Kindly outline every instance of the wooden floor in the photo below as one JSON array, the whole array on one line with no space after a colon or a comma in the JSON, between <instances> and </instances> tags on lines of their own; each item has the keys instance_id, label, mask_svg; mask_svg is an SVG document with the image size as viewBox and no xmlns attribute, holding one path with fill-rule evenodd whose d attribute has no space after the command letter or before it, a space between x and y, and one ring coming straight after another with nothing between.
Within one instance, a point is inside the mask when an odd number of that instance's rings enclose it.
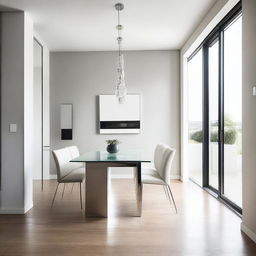
<instances>
[{"instance_id":1,"label":"wooden floor","mask_svg":"<svg viewBox=\"0 0 256 256\"><path fill-rule=\"evenodd\" d=\"M132 216L136 211L135 194L132 180L112 180L111 215L108 219L101 219L85 218L84 213L80 209L78 184L71 193L71 185L67 185L63 200L61 200L61 186L53 209L49 208L56 184L55 181L45 181L44 193L40 191L40 182L34 182L34 208L25 215L0 215L0 255L24 255L28 256L51 255L57 256L76 255L98 255L137 256L150 255L159 256L163 255L202 256L214 255L221 256L256 255L256 245L246 236L240 232L241 219L220 203L214 198L192 183L171 182L179 213L175 214L174 208L169 205L162 187L145 185L143 193L143 214L141 218Z\"/></svg>"}]
</instances>

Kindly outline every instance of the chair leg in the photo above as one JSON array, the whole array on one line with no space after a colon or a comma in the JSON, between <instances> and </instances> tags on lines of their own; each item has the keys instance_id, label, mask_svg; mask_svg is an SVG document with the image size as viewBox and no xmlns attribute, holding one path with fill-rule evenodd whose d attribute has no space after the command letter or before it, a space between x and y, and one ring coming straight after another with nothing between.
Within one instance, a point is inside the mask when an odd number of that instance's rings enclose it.
<instances>
[{"instance_id":1,"label":"chair leg","mask_svg":"<svg viewBox=\"0 0 256 256\"><path fill-rule=\"evenodd\" d=\"M169 194L168 186L166 185L164 185L165 190L167 198L171 206L173 205L173 203L171 199L170 192Z\"/></svg>"},{"instance_id":2,"label":"chair leg","mask_svg":"<svg viewBox=\"0 0 256 256\"><path fill-rule=\"evenodd\" d=\"M167 187L172 199L176 212L177 214L177 209L175 201L173 195L171 191L171 189L169 185L167 185Z\"/></svg>"},{"instance_id":3,"label":"chair leg","mask_svg":"<svg viewBox=\"0 0 256 256\"><path fill-rule=\"evenodd\" d=\"M52 202L51 207L52 208L54 203L57 192L59 185L59 183L58 183L56 188Z\"/></svg>"},{"instance_id":4,"label":"chair leg","mask_svg":"<svg viewBox=\"0 0 256 256\"><path fill-rule=\"evenodd\" d=\"M60 199L63 199L65 189L65 185L67 184L64 183L62 194L62 198Z\"/></svg>"},{"instance_id":5,"label":"chair leg","mask_svg":"<svg viewBox=\"0 0 256 256\"><path fill-rule=\"evenodd\" d=\"M169 200L169 197L168 192L166 186L167 185L163 185L163 186L165 193L167 199Z\"/></svg>"},{"instance_id":6,"label":"chair leg","mask_svg":"<svg viewBox=\"0 0 256 256\"><path fill-rule=\"evenodd\" d=\"M80 199L81 209L83 209L82 206L82 187L81 189L82 185L81 186L82 183L80 181Z\"/></svg>"}]
</instances>

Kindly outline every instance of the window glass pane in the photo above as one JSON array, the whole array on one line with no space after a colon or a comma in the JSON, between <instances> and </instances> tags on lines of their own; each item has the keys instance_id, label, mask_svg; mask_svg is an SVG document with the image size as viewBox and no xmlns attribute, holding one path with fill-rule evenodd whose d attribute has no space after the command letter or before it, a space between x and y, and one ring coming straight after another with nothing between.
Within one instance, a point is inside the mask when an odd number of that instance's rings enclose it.
<instances>
[{"instance_id":1,"label":"window glass pane","mask_svg":"<svg viewBox=\"0 0 256 256\"><path fill-rule=\"evenodd\" d=\"M218 149L218 129L219 119L218 117L219 89L219 42L217 39L209 48L209 185L218 190L218 158L219 160L218 154L219 150Z\"/></svg>"},{"instance_id":2,"label":"window glass pane","mask_svg":"<svg viewBox=\"0 0 256 256\"><path fill-rule=\"evenodd\" d=\"M202 138L203 140L202 131L202 50L196 53L196 54L188 63L188 121L189 119L188 126L189 131L188 146L188 161L189 177L193 180L200 185L202 185Z\"/></svg>"},{"instance_id":3,"label":"window glass pane","mask_svg":"<svg viewBox=\"0 0 256 256\"><path fill-rule=\"evenodd\" d=\"M242 129L242 17L240 16L237 20L230 25L224 32L224 120L224 191L224 195L239 206L242 207Z\"/></svg>"}]
</instances>

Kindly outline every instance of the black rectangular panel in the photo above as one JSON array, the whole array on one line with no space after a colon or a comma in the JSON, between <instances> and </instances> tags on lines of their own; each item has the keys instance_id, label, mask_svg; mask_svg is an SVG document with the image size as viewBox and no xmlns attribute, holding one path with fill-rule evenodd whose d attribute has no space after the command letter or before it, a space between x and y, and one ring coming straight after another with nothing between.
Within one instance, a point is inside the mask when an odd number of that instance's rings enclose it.
<instances>
[{"instance_id":1,"label":"black rectangular panel","mask_svg":"<svg viewBox=\"0 0 256 256\"><path fill-rule=\"evenodd\" d=\"M100 124L100 129L140 129L140 121L101 121Z\"/></svg>"},{"instance_id":2,"label":"black rectangular panel","mask_svg":"<svg viewBox=\"0 0 256 256\"><path fill-rule=\"evenodd\" d=\"M61 129L61 140L72 140L72 129Z\"/></svg>"}]
</instances>

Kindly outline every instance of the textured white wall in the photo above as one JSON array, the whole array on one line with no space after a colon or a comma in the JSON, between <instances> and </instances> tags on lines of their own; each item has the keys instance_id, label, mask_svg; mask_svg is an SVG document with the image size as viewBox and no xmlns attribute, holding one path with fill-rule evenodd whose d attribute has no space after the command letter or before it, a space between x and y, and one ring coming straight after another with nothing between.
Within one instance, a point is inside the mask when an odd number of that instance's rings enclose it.
<instances>
[{"instance_id":1,"label":"textured white wall","mask_svg":"<svg viewBox=\"0 0 256 256\"><path fill-rule=\"evenodd\" d=\"M141 134L133 135L99 135L97 126L98 116L98 106L97 95L104 94L113 94L115 89L117 56L117 52L58 52L50 54L50 70L51 142L51 149L55 149L74 144L80 148L81 153L93 150L105 149L105 140L108 138L117 138L122 141L121 149L132 149L136 148L148 150L151 157L157 143L162 142L168 144L177 149L177 154L175 158L172 175L179 175L179 104L179 51L134 51L129 52L125 52L125 62L126 80L129 93L137 93L142 95L142 127ZM60 103L73 103L74 122L73 141L60 141ZM52 160L51 169L51 173L55 173L55 166Z\"/></svg>"},{"instance_id":2,"label":"textured white wall","mask_svg":"<svg viewBox=\"0 0 256 256\"><path fill-rule=\"evenodd\" d=\"M243 0L243 52L243 90L242 94L243 108L242 117L243 115L243 144L242 146L243 156L243 208L242 228L256 243L256 188L255 184L256 178L256 126L256 117L255 113L256 107L256 100L255 96L252 96L252 87L256 85L256 29L255 31L256 23L256 0Z\"/></svg>"}]
</instances>

